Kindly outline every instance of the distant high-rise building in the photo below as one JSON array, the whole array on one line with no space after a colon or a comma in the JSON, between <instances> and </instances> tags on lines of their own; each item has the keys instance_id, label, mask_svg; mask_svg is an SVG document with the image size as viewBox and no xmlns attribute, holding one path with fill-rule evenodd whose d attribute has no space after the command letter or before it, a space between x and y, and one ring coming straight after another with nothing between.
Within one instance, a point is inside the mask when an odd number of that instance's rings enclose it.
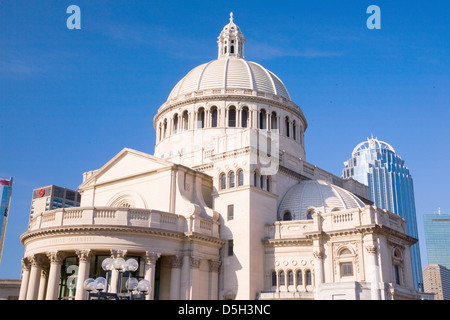
<instances>
[{"instance_id":1,"label":"distant high-rise building","mask_svg":"<svg viewBox=\"0 0 450 320\"><path fill-rule=\"evenodd\" d=\"M382 208L399 215L407 221L407 230L409 235L418 239L418 234L412 176L400 156L396 155L394 148L387 143L372 137L356 146L352 153L352 158L344 163L345 167L342 175L345 180L351 178L369 186L369 193L370 199L377 207ZM413 273L416 289L423 289L423 282L420 253L419 244L417 243L411 246Z\"/></svg>"},{"instance_id":2,"label":"distant high-rise building","mask_svg":"<svg viewBox=\"0 0 450 320\"><path fill-rule=\"evenodd\" d=\"M425 292L434 293L434 300L450 300L450 270L443 266L436 264L431 264L427 266L423 269L424 286Z\"/></svg>"},{"instance_id":3,"label":"distant high-rise building","mask_svg":"<svg viewBox=\"0 0 450 320\"><path fill-rule=\"evenodd\" d=\"M450 214L424 214L424 228L426 245L428 260L428 264L438 264L447 268L450 269Z\"/></svg>"},{"instance_id":4,"label":"distant high-rise building","mask_svg":"<svg viewBox=\"0 0 450 320\"><path fill-rule=\"evenodd\" d=\"M30 214L30 220L34 214L56 209L61 208L73 207L80 206L81 196L77 191L72 190L65 188L60 187L53 185L43 187L34 189L32 199Z\"/></svg>"},{"instance_id":5,"label":"distant high-rise building","mask_svg":"<svg viewBox=\"0 0 450 320\"><path fill-rule=\"evenodd\" d=\"M4 179L0 179L0 224L1 228L0 237L0 263L1 261L2 253L3 249L4 241L6 230L9 209L13 182L13 177L8 180Z\"/></svg>"}]
</instances>

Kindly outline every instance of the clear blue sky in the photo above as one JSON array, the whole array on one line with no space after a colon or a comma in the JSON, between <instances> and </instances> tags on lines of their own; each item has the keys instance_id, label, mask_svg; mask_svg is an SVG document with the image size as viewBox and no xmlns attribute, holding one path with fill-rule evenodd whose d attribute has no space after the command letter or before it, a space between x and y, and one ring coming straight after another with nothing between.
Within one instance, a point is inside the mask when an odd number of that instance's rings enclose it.
<instances>
[{"instance_id":1,"label":"clear blue sky","mask_svg":"<svg viewBox=\"0 0 450 320\"><path fill-rule=\"evenodd\" d=\"M246 36L246 59L260 63L279 76L287 87L294 102L302 108L309 125L305 136L307 161L340 176L344 161L349 158L354 147L371 135L391 144L405 161L413 176L423 267L427 264L423 231L423 214L436 213L440 206L442 213L450 213L449 177L450 25L450 2L442 0L381 1L377 0L307 1L124 1L48 0L44 1L2 0L0 8L0 178L14 177L15 181L0 273L0 278L19 278L24 249L18 237L26 231L33 189L50 184L76 189L82 182L82 173L99 168L123 148L127 147L152 154L154 150L155 136L152 120L159 106L164 103L173 86L189 71L196 66L217 58L217 37L233 11L236 23ZM68 30L66 8L73 3L81 8L81 30ZM368 30L366 8L373 3L381 8L381 30Z\"/></svg>"}]
</instances>

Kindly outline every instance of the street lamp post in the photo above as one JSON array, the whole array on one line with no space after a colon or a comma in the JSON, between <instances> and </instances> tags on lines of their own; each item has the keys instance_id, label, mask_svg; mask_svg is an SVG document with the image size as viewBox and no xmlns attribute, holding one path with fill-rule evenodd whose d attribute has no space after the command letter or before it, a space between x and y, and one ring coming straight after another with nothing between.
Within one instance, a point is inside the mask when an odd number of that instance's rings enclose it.
<instances>
[{"instance_id":1,"label":"street lamp post","mask_svg":"<svg viewBox=\"0 0 450 320\"><path fill-rule=\"evenodd\" d=\"M138 262L135 259L131 258L126 261L122 258L111 259L113 258L107 258L102 263L102 268L106 273L106 279L102 277L97 277L96 279L90 278L86 279L84 283L84 288L88 293L88 300L106 300L110 299L115 300L144 300L146 295L150 293L151 289L150 282L146 279L139 281L130 275L137 270L139 266ZM114 284L109 285L111 278L110 274L113 270L117 270L119 274L117 284L117 293L111 293L111 286ZM123 272L128 272L129 274L126 284L127 293L121 293L122 285Z\"/></svg>"}]
</instances>

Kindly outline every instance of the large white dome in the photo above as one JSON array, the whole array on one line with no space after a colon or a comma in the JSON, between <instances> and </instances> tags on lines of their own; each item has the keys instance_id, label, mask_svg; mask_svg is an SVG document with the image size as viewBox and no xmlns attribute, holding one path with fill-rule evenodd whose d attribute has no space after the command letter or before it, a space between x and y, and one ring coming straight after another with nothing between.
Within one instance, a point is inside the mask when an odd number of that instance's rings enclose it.
<instances>
[{"instance_id":1,"label":"large white dome","mask_svg":"<svg viewBox=\"0 0 450 320\"><path fill-rule=\"evenodd\" d=\"M242 58L231 57L217 59L201 65L193 69L184 77L178 82L169 95L168 100L193 92L208 89L229 89L234 88L255 90L280 96L289 100L291 100L288 92L282 81L274 74L260 65L254 62L247 61Z\"/></svg>"}]
</instances>

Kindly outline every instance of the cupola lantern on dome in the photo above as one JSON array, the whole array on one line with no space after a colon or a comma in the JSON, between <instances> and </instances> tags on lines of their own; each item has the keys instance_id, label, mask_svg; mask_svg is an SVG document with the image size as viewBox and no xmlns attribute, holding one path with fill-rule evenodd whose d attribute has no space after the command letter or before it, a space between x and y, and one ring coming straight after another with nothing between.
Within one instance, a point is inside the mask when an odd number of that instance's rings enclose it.
<instances>
[{"instance_id":1,"label":"cupola lantern on dome","mask_svg":"<svg viewBox=\"0 0 450 320\"><path fill-rule=\"evenodd\" d=\"M230 12L230 22L223 29L218 38L218 59L225 58L235 57L238 58L244 58L244 50L245 38L239 27L234 23L233 12Z\"/></svg>"}]
</instances>

